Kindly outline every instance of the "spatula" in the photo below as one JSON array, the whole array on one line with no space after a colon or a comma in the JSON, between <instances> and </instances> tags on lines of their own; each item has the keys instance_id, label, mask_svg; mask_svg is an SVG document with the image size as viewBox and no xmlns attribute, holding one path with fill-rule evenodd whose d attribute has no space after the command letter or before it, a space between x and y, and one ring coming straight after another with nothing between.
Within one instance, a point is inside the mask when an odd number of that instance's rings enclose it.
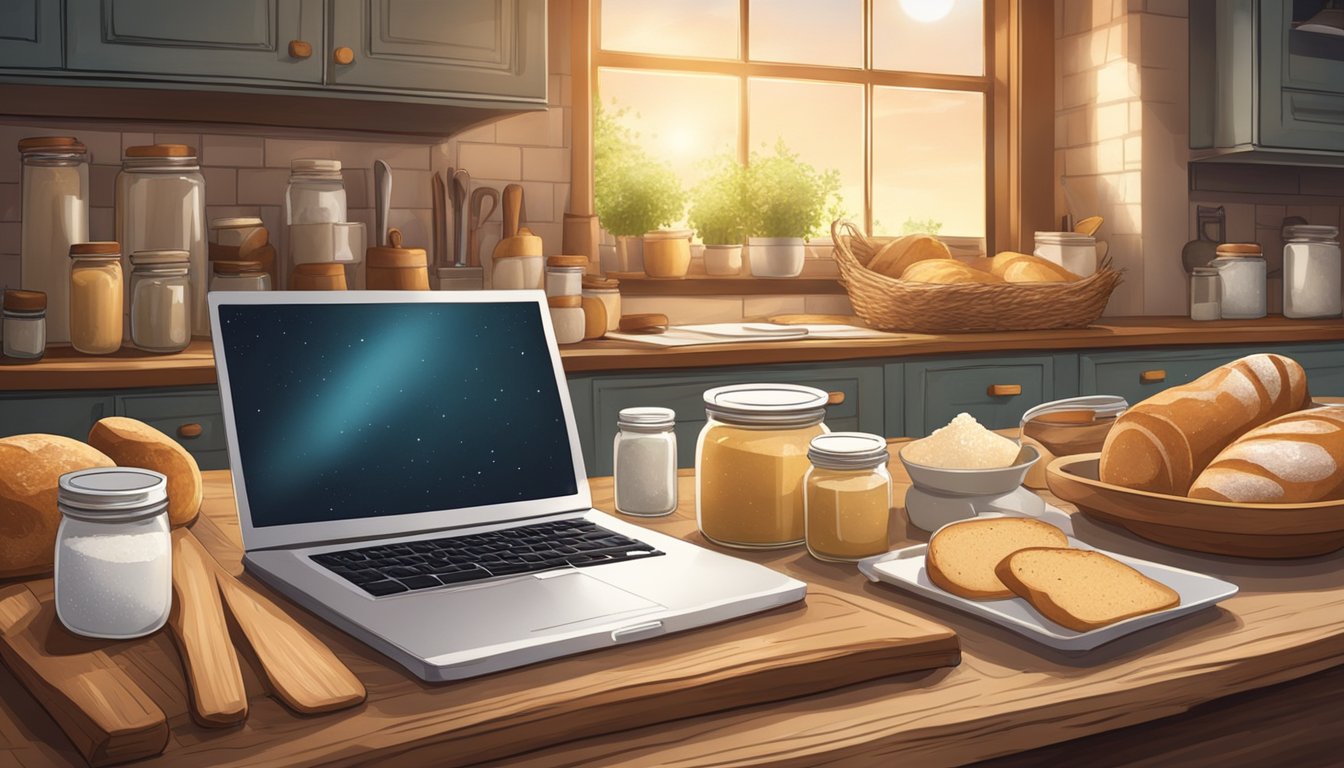
<instances>
[{"instance_id":1,"label":"spatula","mask_svg":"<svg viewBox=\"0 0 1344 768\"><path fill-rule=\"evenodd\" d=\"M191 692L191 714L196 722L205 727L226 727L243 721L247 717L248 703L240 667L229 633L215 581L213 560L196 538L184 528L172 531L173 606L169 618L169 627L183 659Z\"/></svg>"}]
</instances>

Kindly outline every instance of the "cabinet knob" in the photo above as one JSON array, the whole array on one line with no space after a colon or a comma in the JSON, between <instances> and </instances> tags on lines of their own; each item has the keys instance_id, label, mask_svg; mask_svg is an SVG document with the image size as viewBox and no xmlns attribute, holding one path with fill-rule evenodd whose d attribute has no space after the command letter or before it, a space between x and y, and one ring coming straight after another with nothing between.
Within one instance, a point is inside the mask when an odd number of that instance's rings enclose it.
<instances>
[{"instance_id":1,"label":"cabinet knob","mask_svg":"<svg viewBox=\"0 0 1344 768\"><path fill-rule=\"evenodd\" d=\"M993 384L988 387L987 392L990 397L1001 397L1016 396L1022 394L1022 388L1020 384Z\"/></svg>"},{"instance_id":2,"label":"cabinet knob","mask_svg":"<svg viewBox=\"0 0 1344 768\"><path fill-rule=\"evenodd\" d=\"M841 391L834 391L828 393L827 405L838 405L844 403L845 399L845 393Z\"/></svg>"},{"instance_id":3,"label":"cabinet knob","mask_svg":"<svg viewBox=\"0 0 1344 768\"><path fill-rule=\"evenodd\" d=\"M198 423L187 423L179 426L176 433L179 437L189 439L199 437L203 432L202 426Z\"/></svg>"},{"instance_id":4,"label":"cabinet knob","mask_svg":"<svg viewBox=\"0 0 1344 768\"><path fill-rule=\"evenodd\" d=\"M335 49L333 53L334 60L337 64L344 65L349 65L355 60L353 48L342 46Z\"/></svg>"},{"instance_id":5,"label":"cabinet knob","mask_svg":"<svg viewBox=\"0 0 1344 768\"><path fill-rule=\"evenodd\" d=\"M312 56L312 47L310 43L303 40L291 40L288 44L288 53L291 58L298 59L306 59Z\"/></svg>"},{"instance_id":6,"label":"cabinet knob","mask_svg":"<svg viewBox=\"0 0 1344 768\"><path fill-rule=\"evenodd\" d=\"M1161 369L1142 371L1139 376L1141 383L1157 383L1166 381L1166 371Z\"/></svg>"}]
</instances>

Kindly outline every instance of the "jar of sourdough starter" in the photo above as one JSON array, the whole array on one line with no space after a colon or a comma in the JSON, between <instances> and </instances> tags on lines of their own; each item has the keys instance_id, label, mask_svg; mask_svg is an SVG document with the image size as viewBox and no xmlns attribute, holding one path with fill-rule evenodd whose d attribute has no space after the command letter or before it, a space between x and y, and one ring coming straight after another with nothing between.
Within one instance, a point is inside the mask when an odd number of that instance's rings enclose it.
<instances>
[{"instance_id":1,"label":"jar of sourdough starter","mask_svg":"<svg viewBox=\"0 0 1344 768\"><path fill-rule=\"evenodd\" d=\"M696 451L697 489L696 506L699 529L710 540L723 545L746 548L779 548L803 543L805 533L803 481L810 465L808 454L810 440L828 432L823 423L828 394L815 388L786 384L745 384L720 387L705 391L704 400L708 421L700 433Z\"/></svg>"},{"instance_id":2,"label":"jar of sourdough starter","mask_svg":"<svg viewBox=\"0 0 1344 768\"><path fill-rule=\"evenodd\" d=\"M131 337L133 345L140 350L157 353L174 353L186 348L190 342L192 333L192 293L189 278L189 252L182 250L162 250L158 251L140 251L130 255L133 268L130 280L131 307Z\"/></svg>"},{"instance_id":3,"label":"jar of sourdough starter","mask_svg":"<svg viewBox=\"0 0 1344 768\"><path fill-rule=\"evenodd\" d=\"M118 350L122 343L124 324L124 284L121 260L121 247L115 242L72 243L70 250L71 263L69 297L70 305L70 343L76 351L86 354L109 354Z\"/></svg>"},{"instance_id":4,"label":"jar of sourdough starter","mask_svg":"<svg viewBox=\"0 0 1344 768\"><path fill-rule=\"evenodd\" d=\"M677 508L677 445L675 433L675 414L671 409L659 407L634 407L620 410L617 423L618 428L613 447L614 462L613 467L616 511L625 514L645 517L662 516L672 513Z\"/></svg>"},{"instance_id":5,"label":"jar of sourdough starter","mask_svg":"<svg viewBox=\"0 0 1344 768\"><path fill-rule=\"evenodd\" d=\"M812 556L825 561L852 562L888 551L888 527L891 504L891 478L886 467L889 457L886 441L881 436L856 432L836 432L812 438L808 453L812 465L805 478L805 529L807 549Z\"/></svg>"}]
</instances>

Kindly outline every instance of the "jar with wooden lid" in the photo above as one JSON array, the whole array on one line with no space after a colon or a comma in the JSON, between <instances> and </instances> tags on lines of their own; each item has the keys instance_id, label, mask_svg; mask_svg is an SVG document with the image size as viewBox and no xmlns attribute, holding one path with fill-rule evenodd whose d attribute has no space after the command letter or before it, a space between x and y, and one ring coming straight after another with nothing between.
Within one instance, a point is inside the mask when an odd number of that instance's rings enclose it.
<instances>
[{"instance_id":1,"label":"jar with wooden lid","mask_svg":"<svg viewBox=\"0 0 1344 768\"><path fill-rule=\"evenodd\" d=\"M272 288L269 274L263 270L261 261L241 260L219 260L211 263L212 273L209 291L266 291Z\"/></svg>"},{"instance_id":2,"label":"jar with wooden lid","mask_svg":"<svg viewBox=\"0 0 1344 768\"><path fill-rule=\"evenodd\" d=\"M580 255L558 255L546 258L545 288L547 296L574 296L581 295L584 275L588 264L587 257Z\"/></svg>"},{"instance_id":3,"label":"jar with wooden lid","mask_svg":"<svg viewBox=\"0 0 1344 768\"><path fill-rule=\"evenodd\" d=\"M47 297L45 292L11 289L3 292L3 327L0 333L3 337L3 355L10 358L32 360L41 359L44 354L47 339L46 335Z\"/></svg>"},{"instance_id":4,"label":"jar with wooden lid","mask_svg":"<svg viewBox=\"0 0 1344 768\"><path fill-rule=\"evenodd\" d=\"M347 290L347 281L344 265L337 263L309 263L295 265L290 277L289 288L293 290Z\"/></svg>"},{"instance_id":5,"label":"jar with wooden lid","mask_svg":"<svg viewBox=\"0 0 1344 768\"><path fill-rule=\"evenodd\" d=\"M700 532L714 543L741 548L781 548L803 543L805 536L804 478L810 465L808 454L811 439L829 432L823 423L828 393L806 386L764 383L731 385L707 390L703 397L708 421L699 434L696 452L696 511Z\"/></svg>"},{"instance_id":6,"label":"jar with wooden lid","mask_svg":"<svg viewBox=\"0 0 1344 768\"><path fill-rule=\"evenodd\" d=\"M69 248L71 244L88 241L89 173L89 158L86 146L72 137L29 137L17 142L22 161L20 260L20 274L24 288L45 293L47 297L47 339L60 344L69 341Z\"/></svg>"},{"instance_id":7,"label":"jar with wooden lid","mask_svg":"<svg viewBox=\"0 0 1344 768\"><path fill-rule=\"evenodd\" d=\"M1221 286L1220 315L1222 319L1252 319L1264 317L1267 313L1267 267L1260 245L1253 243L1225 243L1217 246L1216 257L1210 265L1218 269Z\"/></svg>"},{"instance_id":8,"label":"jar with wooden lid","mask_svg":"<svg viewBox=\"0 0 1344 768\"><path fill-rule=\"evenodd\" d=\"M590 298L600 300L605 307L606 331L614 331L618 328L621 316L621 298L618 280L594 275L585 275L582 280L582 295L585 299Z\"/></svg>"},{"instance_id":9,"label":"jar with wooden lid","mask_svg":"<svg viewBox=\"0 0 1344 768\"><path fill-rule=\"evenodd\" d=\"M583 340L585 328L585 317L580 296L554 296L547 299L550 314L555 337L557 344L572 344Z\"/></svg>"},{"instance_id":10,"label":"jar with wooden lid","mask_svg":"<svg viewBox=\"0 0 1344 768\"><path fill-rule=\"evenodd\" d=\"M131 289L131 341L138 350L156 353L174 353L186 348L192 336L192 316L190 284L188 278L188 252L180 250L139 251L131 255L133 269L130 277Z\"/></svg>"},{"instance_id":11,"label":"jar with wooden lid","mask_svg":"<svg viewBox=\"0 0 1344 768\"><path fill-rule=\"evenodd\" d=\"M402 233L394 227L388 234L389 246L372 246L367 249L366 262L366 285L369 290L430 290L427 253L423 248L402 247Z\"/></svg>"},{"instance_id":12,"label":"jar with wooden lid","mask_svg":"<svg viewBox=\"0 0 1344 768\"><path fill-rule=\"evenodd\" d=\"M124 302L126 294L123 277L121 247L117 242L104 241L72 244L70 248L71 269L69 294L70 300L70 341L75 350L85 354L111 354L121 347L125 322Z\"/></svg>"},{"instance_id":13,"label":"jar with wooden lid","mask_svg":"<svg viewBox=\"0 0 1344 768\"><path fill-rule=\"evenodd\" d=\"M877 435L855 432L836 432L812 438L807 455L811 464L804 481L805 527L807 549L812 556L823 561L852 562L888 551L888 530L892 497L892 481L886 465L889 459L886 440Z\"/></svg>"}]
</instances>

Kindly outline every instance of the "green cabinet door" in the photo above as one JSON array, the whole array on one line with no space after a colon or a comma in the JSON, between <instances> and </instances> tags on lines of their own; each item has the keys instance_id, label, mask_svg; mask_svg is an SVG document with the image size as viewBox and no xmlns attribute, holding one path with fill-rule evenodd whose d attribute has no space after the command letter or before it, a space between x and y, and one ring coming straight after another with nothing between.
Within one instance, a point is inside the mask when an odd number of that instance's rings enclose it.
<instances>
[{"instance_id":1,"label":"green cabinet door","mask_svg":"<svg viewBox=\"0 0 1344 768\"><path fill-rule=\"evenodd\" d=\"M61 0L4 0L0 5L0 68L55 69L62 67L62 45Z\"/></svg>"},{"instance_id":2,"label":"green cabinet door","mask_svg":"<svg viewBox=\"0 0 1344 768\"><path fill-rule=\"evenodd\" d=\"M1309 344L1298 344L1270 350L1293 358L1303 366L1307 373L1309 390L1313 396L1344 397L1344 341Z\"/></svg>"},{"instance_id":3,"label":"green cabinet door","mask_svg":"<svg viewBox=\"0 0 1344 768\"><path fill-rule=\"evenodd\" d=\"M1106 394L1123 396L1131 406L1172 386L1188 383L1217 367L1249 354L1268 351L1280 351L1269 347L1222 347L1218 348L1163 350L1130 350L1107 352L1088 352L1080 355L1080 390L1083 395Z\"/></svg>"},{"instance_id":4,"label":"green cabinet door","mask_svg":"<svg viewBox=\"0 0 1344 768\"><path fill-rule=\"evenodd\" d=\"M43 393L0 394L0 437L30 433L56 434L82 441L86 439L93 424L100 419L114 414L114 404L112 395L99 393L69 392L41 392Z\"/></svg>"},{"instance_id":5,"label":"green cabinet door","mask_svg":"<svg viewBox=\"0 0 1344 768\"><path fill-rule=\"evenodd\" d=\"M1259 5L1260 70L1259 74L1259 135L1256 143L1268 147L1319 150L1344 150L1344 52L1344 42L1338 36L1298 29L1294 22L1313 12L1320 4L1296 3L1291 0L1260 0ZM1294 6L1303 7L1296 14Z\"/></svg>"},{"instance_id":6,"label":"green cabinet door","mask_svg":"<svg viewBox=\"0 0 1344 768\"><path fill-rule=\"evenodd\" d=\"M116 398L116 415L138 419L152 426L178 442L191 453L202 470L228 469L227 443L220 399L217 391L213 386L175 391L169 390L139 391L119 394Z\"/></svg>"},{"instance_id":7,"label":"green cabinet door","mask_svg":"<svg viewBox=\"0 0 1344 768\"><path fill-rule=\"evenodd\" d=\"M71 70L114 74L133 78L138 75L203 82L268 81L321 84L325 59L323 43L324 7L322 0L230 0L224 3L201 0L67 0L67 67ZM288 48L291 41L307 42L313 52L305 58L292 57Z\"/></svg>"},{"instance_id":8,"label":"green cabinet door","mask_svg":"<svg viewBox=\"0 0 1344 768\"><path fill-rule=\"evenodd\" d=\"M1023 411L1043 402L1073 395L1073 355L1040 355L997 358L973 358L908 362L904 363L905 436L922 437L945 425L961 412L967 412L983 425L994 430L1018 426Z\"/></svg>"},{"instance_id":9,"label":"green cabinet door","mask_svg":"<svg viewBox=\"0 0 1344 768\"><path fill-rule=\"evenodd\" d=\"M424 0L332 0L330 49L350 48L354 58L346 65L333 60L328 64L328 84L435 95L450 94L460 97L535 101L539 106L547 103L546 0L445 0L437 3Z\"/></svg>"}]
</instances>

